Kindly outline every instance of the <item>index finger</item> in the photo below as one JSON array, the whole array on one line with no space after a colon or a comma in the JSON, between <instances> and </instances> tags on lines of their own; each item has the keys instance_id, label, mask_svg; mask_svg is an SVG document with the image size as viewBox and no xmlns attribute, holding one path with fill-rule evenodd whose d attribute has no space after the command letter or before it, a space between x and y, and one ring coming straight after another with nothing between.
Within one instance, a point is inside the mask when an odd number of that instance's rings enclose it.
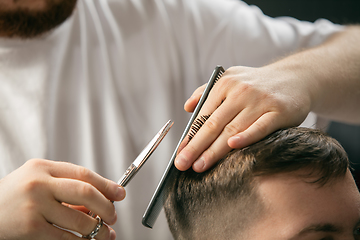
<instances>
[{"instance_id":1,"label":"index finger","mask_svg":"<svg viewBox=\"0 0 360 240\"><path fill-rule=\"evenodd\" d=\"M205 119L197 121L194 125L193 131L189 133L186 139L187 142L183 142L180 146L181 153L179 153L175 162L176 167L180 170L185 170L191 167L194 162L201 156L205 157L204 153L207 152L207 158L211 157L211 160L206 160L209 164L210 162L214 163L218 160L231 150L231 149L227 143L228 138L238 132L233 132L236 127L228 128L231 130L224 131L225 126L230 126L229 123L231 123L238 113L238 109L243 107L235 104L231 101L226 100L221 104L222 100L221 93L219 96L209 97L199 115L198 119ZM213 164L210 164L204 169L198 165L193 167L195 171L201 171L205 170ZM205 113L213 112L210 116ZM217 108L220 103L221 106ZM217 141L216 145L213 144Z\"/></svg>"},{"instance_id":2,"label":"index finger","mask_svg":"<svg viewBox=\"0 0 360 240\"><path fill-rule=\"evenodd\" d=\"M221 66L217 66L213 72L199 100L197 100L199 96L199 92L203 91L203 86L199 88L194 92L193 96L189 99L185 105L185 109L197 101L197 105L191 118L186 128L187 134L188 134L182 141L178 149L179 155L176 157L175 162L176 167L180 170L186 170L189 168L196 157L196 153L197 154L203 150L201 149L193 149L187 152L187 154L182 152L183 148L190 149L186 145L194 136L207 120L216 107L214 107L214 104L209 104L210 108L213 107L213 110L203 110L202 107L208 103L208 95L210 95L215 84L221 77L225 71ZM215 106L219 106L223 100L223 98L220 98ZM205 111L210 113L205 115L201 113ZM190 130L189 127L190 123L192 124ZM189 156L189 152L192 154ZM217 127L215 130L218 131ZM214 99L219 99L218 97Z\"/></svg>"},{"instance_id":3,"label":"index finger","mask_svg":"<svg viewBox=\"0 0 360 240\"><path fill-rule=\"evenodd\" d=\"M193 112L195 109L205 89L206 85L206 83L195 90L189 99L185 102L184 107L185 111L189 112Z\"/></svg>"},{"instance_id":4,"label":"index finger","mask_svg":"<svg viewBox=\"0 0 360 240\"><path fill-rule=\"evenodd\" d=\"M116 183L103 177L96 173L84 167L76 165L71 163L65 162L48 162L54 165L48 168L50 175L57 178L66 178L78 180L86 182L92 185L101 192L104 196L110 200L115 201L121 201L125 196L125 190L120 186Z\"/></svg>"}]
</instances>

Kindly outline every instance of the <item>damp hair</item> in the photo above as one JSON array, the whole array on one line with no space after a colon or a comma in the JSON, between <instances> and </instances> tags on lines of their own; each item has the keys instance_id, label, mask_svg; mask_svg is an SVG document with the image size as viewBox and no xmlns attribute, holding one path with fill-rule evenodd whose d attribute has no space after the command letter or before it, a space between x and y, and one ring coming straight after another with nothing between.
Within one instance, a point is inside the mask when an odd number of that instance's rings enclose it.
<instances>
[{"instance_id":1,"label":"damp hair","mask_svg":"<svg viewBox=\"0 0 360 240\"><path fill-rule=\"evenodd\" d=\"M307 182L321 187L340 177L344 177L349 166L349 162L345 151L337 141L318 130L298 127L279 130L260 141L248 147L230 152L211 169L203 173L196 173L192 169L182 172L177 172L172 179L165 197L164 207L170 230L176 240L187 239L233 239L236 235L237 239L246 239L246 228L257 219L263 213L263 207L256 190L257 185L256 178L260 176L269 176L284 173L293 173Z\"/></svg>"}]
</instances>

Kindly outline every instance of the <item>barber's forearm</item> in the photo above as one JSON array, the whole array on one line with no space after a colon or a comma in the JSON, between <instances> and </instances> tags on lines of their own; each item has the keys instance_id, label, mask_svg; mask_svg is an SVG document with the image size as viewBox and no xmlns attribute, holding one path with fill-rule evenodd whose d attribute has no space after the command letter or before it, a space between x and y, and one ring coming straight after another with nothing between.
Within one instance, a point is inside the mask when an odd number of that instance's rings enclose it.
<instances>
[{"instance_id":1,"label":"barber's forearm","mask_svg":"<svg viewBox=\"0 0 360 240\"><path fill-rule=\"evenodd\" d=\"M281 67L283 71L285 66L296 75L297 81L303 81L303 86L305 86L310 95L311 103L310 110L320 115L335 120L351 123L360 123L360 26L349 26L342 32L335 35L322 45L296 54L271 65L268 67Z\"/></svg>"},{"instance_id":2,"label":"barber's forearm","mask_svg":"<svg viewBox=\"0 0 360 240\"><path fill-rule=\"evenodd\" d=\"M320 46L290 56L272 64L258 68L243 67L239 66L227 69L215 86L198 115L212 114L193 139L189 142L184 142L182 150L177 156L175 164L179 170L186 170L192 166L195 171L202 172L208 169L233 148L243 148L258 141L277 129L299 125L306 117L310 110L330 119L353 123L360 123L360 70L359 66L360 58L360 27L349 27ZM191 112L197 104L204 89L204 86L194 92L191 98L185 103L185 109Z\"/></svg>"}]
</instances>

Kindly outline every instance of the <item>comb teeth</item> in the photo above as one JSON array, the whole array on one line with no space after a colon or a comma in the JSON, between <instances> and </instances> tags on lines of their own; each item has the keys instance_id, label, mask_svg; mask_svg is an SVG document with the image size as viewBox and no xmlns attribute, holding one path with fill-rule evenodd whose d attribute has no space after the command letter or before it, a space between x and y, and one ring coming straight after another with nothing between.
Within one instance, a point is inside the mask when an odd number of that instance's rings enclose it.
<instances>
[{"instance_id":1,"label":"comb teeth","mask_svg":"<svg viewBox=\"0 0 360 240\"><path fill-rule=\"evenodd\" d=\"M202 115L196 119L192 125L190 130L188 134L189 139L189 143L190 141L200 129L204 124L206 121L211 115L211 114L207 115ZM223 68L221 68L217 74L213 83L213 85L221 78L224 72L225 72Z\"/></svg>"},{"instance_id":2,"label":"comb teeth","mask_svg":"<svg viewBox=\"0 0 360 240\"><path fill-rule=\"evenodd\" d=\"M211 115L202 115L196 119L192 125L188 135L189 139L189 141L191 140L200 129L210 116Z\"/></svg>"},{"instance_id":3,"label":"comb teeth","mask_svg":"<svg viewBox=\"0 0 360 240\"><path fill-rule=\"evenodd\" d=\"M221 68L219 71L219 72L216 77L214 81L214 84L220 79L224 72Z\"/></svg>"}]
</instances>

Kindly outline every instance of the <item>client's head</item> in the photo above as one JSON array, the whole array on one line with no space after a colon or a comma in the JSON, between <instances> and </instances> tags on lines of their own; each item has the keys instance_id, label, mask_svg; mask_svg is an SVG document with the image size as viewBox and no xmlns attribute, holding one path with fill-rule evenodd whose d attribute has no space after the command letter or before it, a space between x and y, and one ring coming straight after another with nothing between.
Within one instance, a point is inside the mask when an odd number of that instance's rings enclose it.
<instances>
[{"instance_id":1,"label":"client's head","mask_svg":"<svg viewBox=\"0 0 360 240\"><path fill-rule=\"evenodd\" d=\"M338 142L317 130L302 128L290 128L275 132L259 142L241 150L233 150L212 169L204 173L197 173L191 170L177 173L170 185L166 198L164 206L170 229L175 239L207 239L289 240L312 239L317 240L360 239L360 195L349 170L349 163L345 152Z\"/></svg>"}]
</instances>

